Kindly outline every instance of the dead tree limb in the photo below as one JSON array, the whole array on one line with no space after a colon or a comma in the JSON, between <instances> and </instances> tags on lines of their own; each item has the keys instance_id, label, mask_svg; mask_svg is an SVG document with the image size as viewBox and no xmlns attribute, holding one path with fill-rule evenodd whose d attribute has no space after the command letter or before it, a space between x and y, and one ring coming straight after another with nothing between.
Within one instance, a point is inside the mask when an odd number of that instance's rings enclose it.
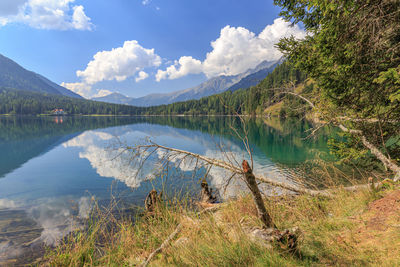
<instances>
[{"instance_id":1,"label":"dead tree limb","mask_svg":"<svg viewBox=\"0 0 400 267\"><path fill-rule=\"evenodd\" d=\"M315 106L310 100L303 96L299 94L289 91L285 91L281 92L278 93L282 94L288 94L293 95L300 98L306 102L313 108L315 108Z\"/></svg>"},{"instance_id":2,"label":"dead tree limb","mask_svg":"<svg viewBox=\"0 0 400 267\"><path fill-rule=\"evenodd\" d=\"M338 124L338 126L342 131L350 133L356 135L360 136L362 142L365 147L368 148L371 153L378 159L379 159L386 168L389 169L395 173L395 176L393 180L396 182L400 179L400 167L382 153L380 150L367 140L367 138L363 135L362 131L358 130L349 129L343 125L342 124Z\"/></svg>"},{"instance_id":3,"label":"dead tree limb","mask_svg":"<svg viewBox=\"0 0 400 267\"><path fill-rule=\"evenodd\" d=\"M395 175L393 180L396 182L400 180L400 167L382 153L376 146L369 142L361 130L353 129L349 129L342 124L338 122L337 122L333 124L337 126L343 131L351 134L359 136L364 146L388 169L390 169ZM308 103L314 110L315 106L312 102L312 101L301 95L290 91L284 91L279 93L284 94L288 94L296 96ZM347 121L351 119L346 117Z\"/></svg>"},{"instance_id":4,"label":"dead tree limb","mask_svg":"<svg viewBox=\"0 0 400 267\"><path fill-rule=\"evenodd\" d=\"M150 145L140 146L134 147L130 147L127 149L139 149L142 147L149 148L151 147L164 150L183 154L203 161L211 165L223 168L235 174L240 175L244 174L243 170L229 163L216 159L211 158L194 153L183 150L175 149L153 143ZM332 197L334 192L334 189L324 190L314 190L288 183L279 181L263 176L255 175L255 179L261 182L293 192L301 194L305 194L313 196ZM353 185L355 186L344 187L343 190L348 191L353 191L365 189L368 189L368 185ZM375 184L379 186L379 183Z\"/></svg>"},{"instance_id":5,"label":"dead tree limb","mask_svg":"<svg viewBox=\"0 0 400 267\"><path fill-rule=\"evenodd\" d=\"M262 196L257 184L256 179L247 161L245 159L242 164L243 167L244 177L247 185L252 194L254 202L255 202L259 219L263 222L265 228L276 228L269 213L267 211L263 201Z\"/></svg>"},{"instance_id":6,"label":"dead tree limb","mask_svg":"<svg viewBox=\"0 0 400 267\"><path fill-rule=\"evenodd\" d=\"M239 175L243 175L244 173L242 169L237 167L232 164L216 159L211 158L194 153L188 151L171 148L153 143L149 145L145 145L133 147L126 148L132 150L144 148L143 149L153 148L162 149L167 151L174 152L189 156L203 161L211 165L223 168L231 172ZM296 185L278 181L266 177L260 176L255 176L256 180L265 183L269 184L273 186L278 187L294 192L302 194L308 194L314 196L323 196L328 197L332 195L327 191L322 191L309 189L297 186Z\"/></svg>"},{"instance_id":7,"label":"dead tree limb","mask_svg":"<svg viewBox=\"0 0 400 267\"><path fill-rule=\"evenodd\" d=\"M147 266L154 257L156 255L159 253L168 246L173 239L179 234L182 229L182 224L179 224L176 228L173 233L170 234L166 240L162 243L160 247L159 247L150 254L143 264L139 265L142 267L143 267Z\"/></svg>"},{"instance_id":8,"label":"dead tree limb","mask_svg":"<svg viewBox=\"0 0 400 267\"><path fill-rule=\"evenodd\" d=\"M183 227L182 223L178 224L174 231L175 232L172 232L162 244L150 254L147 258L140 266L142 267L146 267L157 254L162 252L181 231ZM212 212L215 211L221 207L219 206L216 206L212 207L205 209L198 214L201 215L208 212Z\"/></svg>"}]
</instances>

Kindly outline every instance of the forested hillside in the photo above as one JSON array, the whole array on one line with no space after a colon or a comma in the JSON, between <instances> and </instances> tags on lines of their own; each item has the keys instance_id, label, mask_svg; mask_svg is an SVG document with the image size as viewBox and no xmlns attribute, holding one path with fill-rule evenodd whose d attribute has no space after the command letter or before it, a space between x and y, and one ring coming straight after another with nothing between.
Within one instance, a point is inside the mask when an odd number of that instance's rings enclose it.
<instances>
[{"instance_id":1,"label":"forested hillside","mask_svg":"<svg viewBox=\"0 0 400 267\"><path fill-rule=\"evenodd\" d=\"M284 96L279 93L287 89L282 88L292 82L295 85L304 81L306 76L286 62L276 67L272 73L268 74L264 80L256 86L245 89L241 89L234 92L230 91L196 100L175 103L168 105L164 105L148 108L144 114L151 114L172 115L176 114L197 115L216 115L245 114L252 115L261 114L265 108L282 100Z\"/></svg>"},{"instance_id":2,"label":"forested hillside","mask_svg":"<svg viewBox=\"0 0 400 267\"><path fill-rule=\"evenodd\" d=\"M245 114L250 115L261 114L265 108L273 104L282 100L284 96L280 94L283 86L290 83L298 84L304 81L305 76L286 62L283 62L259 84L253 87L233 91L227 91L223 93L214 95L197 100L193 100L165 105L150 107L137 107L126 105L121 105L73 98L57 95L40 93L0 87L0 114L45 114L56 108L61 108L69 114L95 114L118 115L220 115ZM300 101L294 98L292 102ZM288 115L286 111L284 115Z\"/></svg>"},{"instance_id":3,"label":"forested hillside","mask_svg":"<svg viewBox=\"0 0 400 267\"><path fill-rule=\"evenodd\" d=\"M39 114L47 114L54 109L61 108L69 114L94 114L117 115L135 115L141 113L141 108L131 106L106 103L74 98L51 94L46 94L20 90L9 88L0 87L0 114L28 114L32 115Z\"/></svg>"},{"instance_id":4,"label":"forested hillside","mask_svg":"<svg viewBox=\"0 0 400 267\"><path fill-rule=\"evenodd\" d=\"M47 93L51 94L67 96L81 99L81 96L61 86L38 74L34 72L27 70L12 60L0 54L0 87L7 87L19 89L29 91L41 93Z\"/></svg>"}]
</instances>

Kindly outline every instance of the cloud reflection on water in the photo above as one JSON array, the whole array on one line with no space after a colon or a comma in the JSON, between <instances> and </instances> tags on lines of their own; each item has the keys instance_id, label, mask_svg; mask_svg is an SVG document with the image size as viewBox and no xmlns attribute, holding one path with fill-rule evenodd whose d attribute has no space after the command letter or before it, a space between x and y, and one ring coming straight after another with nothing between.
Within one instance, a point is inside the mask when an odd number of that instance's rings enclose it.
<instances>
[{"instance_id":1,"label":"cloud reflection on water","mask_svg":"<svg viewBox=\"0 0 400 267\"><path fill-rule=\"evenodd\" d=\"M81 148L80 157L88 160L92 166L100 176L114 178L124 183L131 188L138 188L143 181L154 178L161 159L165 158L166 152L161 149L148 158L146 164L139 170L137 159L132 158L132 153L128 151L123 151L123 144L137 144L142 140L149 136L156 142L177 148L201 154L208 157L232 162L233 164L241 163L242 159L248 159L246 151L236 143L230 140L223 139L216 142L211 135L206 134L195 131L191 131L156 125L139 125L141 124L130 127L124 127L124 131L112 134L106 130L88 131L69 141L63 144L66 147L77 147ZM246 189L244 183L241 179L236 179L225 189L226 181L232 176L227 171L213 166L209 172L211 186L217 189L223 198L227 198L235 196ZM284 170L275 165L262 154L253 152L254 164L254 168L258 174L273 177L278 180L290 180ZM186 158L182 155L178 155L173 157L169 158L170 163L175 165L176 168L183 172L191 172L200 165L194 159ZM220 149L221 143L225 150L228 148L230 152L225 152ZM141 155L142 158L148 155ZM153 133L157 133L155 137Z\"/></svg>"},{"instance_id":2,"label":"cloud reflection on water","mask_svg":"<svg viewBox=\"0 0 400 267\"><path fill-rule=\"evenodd\" d=\"M43 243L49 246L56 246L62 238L71 232L78 229L82 229L84 225L84 220L88 218L93 206L92 199L85 196L80 198L76 198L72 196L67 196L60 198L45 198L36 200L32 202L17 203L12 200L5 199L1 199L0 203L6 203L12 205L2 205L0 211L6 212L11 211L8 218L2 217L0 221L9 221L12 223L7 227L2 229L2 232L11 233L6 235L0 235L0 266L3 261L15 258L29 251L33 248ZM18 229L13 229L14 224L18 224ZM21 237L18 232L24 233ZM17 217L15 211L19 211ZM36 224L36 226L32 228L32 224Z\"/></svg>"}]
</instances>

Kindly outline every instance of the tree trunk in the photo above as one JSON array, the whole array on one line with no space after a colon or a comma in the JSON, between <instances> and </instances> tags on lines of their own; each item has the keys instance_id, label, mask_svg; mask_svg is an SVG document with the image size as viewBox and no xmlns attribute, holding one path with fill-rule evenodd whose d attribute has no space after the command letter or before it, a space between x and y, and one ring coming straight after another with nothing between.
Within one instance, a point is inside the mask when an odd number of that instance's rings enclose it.
<instances>
[{"instance_id":1,"label":"tree trunk","mask_svg":"<svg viewBox=\"0 0 400 267\"><path fill-rule=\"evenodd\" d=\"M217 201L217 197L213 196L212 191L212 189L208 187L208 184L206 180L203 180L201 184L202 189L201 194L201 200L199 200L203 203L216 203Z\"/></svg>"},{"instance_id":2,"label":"tree trunk","mask_svg":"<svg viewBox=\"0 0 400 267\"><path fill-rule=\"evenodd\" d=\"M159 196L157 192L157 191L153 189L153 190L150 191L145 200L145 207L147 212L153 213L156 209L158 204L161 200L162 193L161 192Z\"/></svg>"},{"instance_id":3,"label":"tree trunk","mask_svg":"<svg viewBox=\"0 0 400 267\"><path fill-rule=\"evenodd\" d=\"M266 209L263 201L262 196L257 184L256 179L247 161L245 159L242 164L244 173L244 177L246 181L247 185L251 192L257 209L259 219L261 220L266 228L275 228L275 226L272 221L272 219Z\"/></svg>"}]
</instances>

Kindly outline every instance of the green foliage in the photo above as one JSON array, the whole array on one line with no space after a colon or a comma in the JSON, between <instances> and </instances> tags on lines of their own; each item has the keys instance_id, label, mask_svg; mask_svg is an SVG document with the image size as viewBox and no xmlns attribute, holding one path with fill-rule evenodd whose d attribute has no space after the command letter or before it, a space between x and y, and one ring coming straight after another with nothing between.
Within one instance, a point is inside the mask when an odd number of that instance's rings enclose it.
<instances>
[{"instance_id":1,"label":"green foliage","mask_svg":"<svg viewBox=\"0 0 400 267\"><path fill-rule=\"evenodd\" d=\"M283 8L282 16L295 23L302 22L305 28L310 33L304 40L297 40L293 38L283 38L278 45L280 49L296 67L303 71L316 82L320 97L318 107L328 120L337 117L352 118L346 122L349 128L361 130L368 140L392 158L400 159L400 150L398 146L387 147L385 143L394 136L399 135L400 123L400 22L400 1L385 0L373 1L345 1L315 0L311 1L293 0L274 0L275 4ZM342 146L357 149L359 142L352 142ZM359 150L361 156L363 150ZM353 150L350 154L354 156Z\"/></svg>"},{"instance_id":2,"label":"green foliage","mask_svg":"<svg viewBox=\"0 0 400 267\"><path fill-rule=\"evenodd\" d=\"M54 109L61 108L69 114L82 114L86 115L91 114L116 115L134 115L139 114L143 108L134 107L132 106L112 104L68 97L52 94L48 94L26 91L9 88L0 87L0 114L22 114L26 115L49 114Z\"/></svg>"},{"instance_id":3,"label":"green foliage","mask_svg":"<svg viewBox=\"0 0 400 267\"><path fill-rule=\"evenodd\" d=\"M287 62L283 62L282 64L276 67L272 73L268 74L266 78L257 85L246 89L242 89L234 91L227 91L223 93L203 98L199 100L193 100L148 108L144 114L171 115L181 114L188 115L224 115L243 114L252 115L261 114L269 106L282 100L284 96L279 94L283 90L280 88L290 82L297 84L305 80L305 75Z\"/></svg>"},{"instance_id":4,"label":"green foliage","mask_svg":"<svg viewBox=\"0 0 400 267\"><path fill-rule=\"evenodd\" d=\"M73 98L52 94L46 94L0 87L0 114L47 114L52 110L56 108L62 108L69 114L92 114L115 115L221 115L246 114L250 115L261 114L265 108L273 104L282 100L283 95L279 95L280 90L279 88L290 82L298 83L304 81L305 77L302 73L286 62L278 66L260 83L256 86L245 89L233 91L227 91L223 93L203 98L199 100L193 100L165 105L150 107L136 107L125 105L119 105Z\"/></svg>"}]
</instances>

